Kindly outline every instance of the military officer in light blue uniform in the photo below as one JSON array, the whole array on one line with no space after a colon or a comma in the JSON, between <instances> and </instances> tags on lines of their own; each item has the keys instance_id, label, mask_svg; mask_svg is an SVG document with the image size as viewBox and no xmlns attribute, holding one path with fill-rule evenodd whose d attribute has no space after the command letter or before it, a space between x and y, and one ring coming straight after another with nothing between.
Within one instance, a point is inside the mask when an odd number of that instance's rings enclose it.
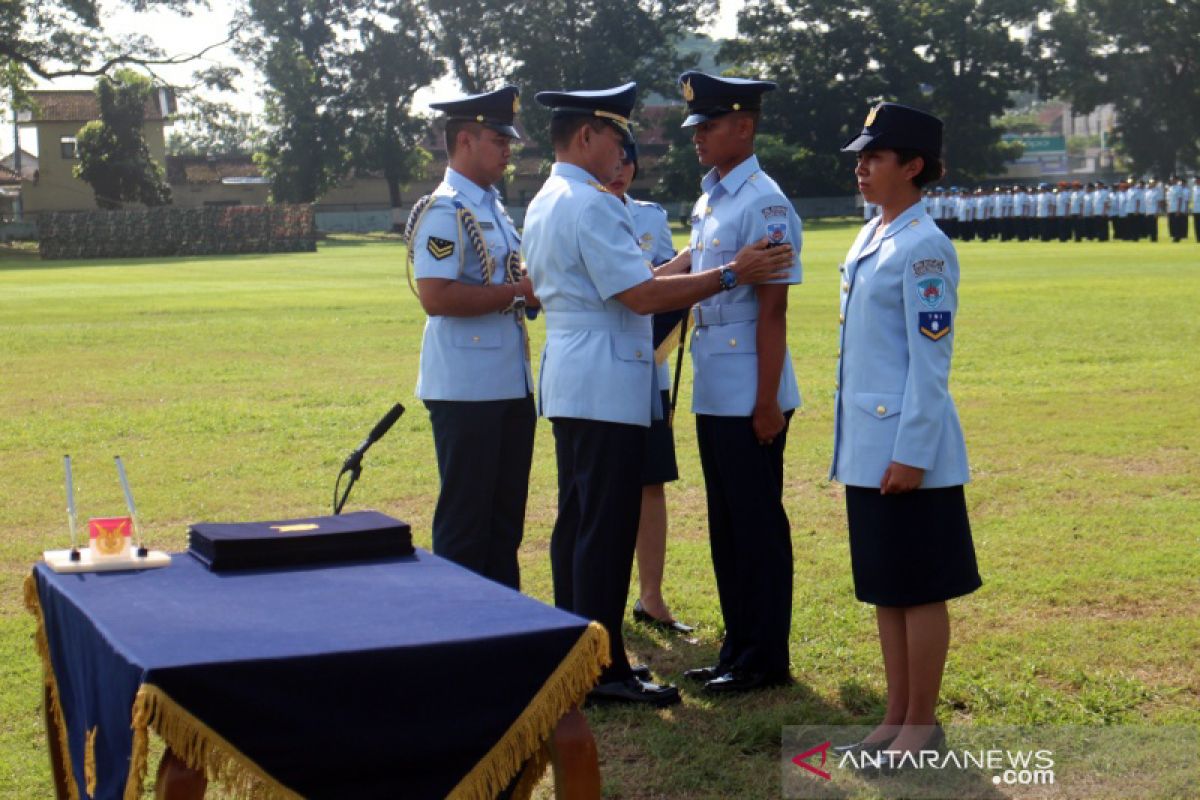
<instances>
[{"instance_id":1,"label":"military officer in light blue uniform","mask_svg":"<svg viewBox=\"0 0 1200 800\"><path fill-rule=\"evenodd\" d=\"M698 275L672 275L680 265L673 260L655 270L637 242L629 211L606 187L619 170L629 136L629 117L636 100L635 83L608 90L539 92L536 100L552 109L551 136L556 158L551 174L527 210L523 247L534 289L544 309L547 331L538 386L540 413L553 421L559 488L558 514L551 540L551 557L556 605L603 623L609 634L611 663L590 696L592 700L666 705L680 701L677 689L634 678L621 633L640 513L641 475L647 427L662 411L655 375L651 313L686 307L737 285L779 277L794 256L790 248L768 248L765 239L736 253L722 269Z\"/></svg>"},{"instance_id":2,"label":"military officer in light blue uniform","mask_svg":"<svg viewBox=\"0 0 1200 800\"><path fill-rule=\"evenodd\" d=\"M670 361L682 333L682 323L686 310L679 311L654 315L652 321L657 373L656 378L664 411L663 418L652 420L646 436L646 455L642 467L642 498L636 549L639 583L639 593L632 610L634 620L677 634L688 635L695 629L674 618L663 594L668 516L664 485L679 478L671 416L673 409ZM635 142L627 146L621 169L607 188L623 202L630 215L638 244L653 267L660 267L676 257L667 211L656 203L635 199L627 193L638 172L638 148ZM687 271L691 260L681 259L675 262L679 274Z\"/></svg>"},{"instance_id":3,"label":"military officer in light blue uniform","mask_svg":"<svg viewBox=\"0 0 1200 800\"><path fill-rule=\"evenodd\" d=\"M707 497L711 551L726 635L716 664L687 671L687 677L702 681L708 693L730 693L754 690L790 681L788 638L791 624L793 565L789 521L782 502L783 460L789 421L801 399L786 341L786 311L789 285L801 283L801 222L782 190L761 168L753 150L764 93L776 88L774 82L718 77L691 70L679 78L689 113L683 124L691 128L700 164L711 167L691 215L692 272L701 274L719 267L744 245L766 236L773 244L789 244L795 252L786 277L766 285L740 288L700 302L692 311L693 408Z\"/></svg>"},{"instance_id":4,"label":"military officer in light blue uniform","mask_svg":"<svg viewBox=\"0 0 1200 800\"><path fill-rule=\"evenodd\" d=\"M942 122L930 114L894 103L881 103L870 111L861 133L842 148L857 155L856 176L861 193L883 205L883 217L863 227L842 266L839 355L835 401L834 445L830 477L845 485L854 584L857 599L875 605L888 685L888 702L884 721L858 747L886 748L906 752L936 748L942 735L934 714L949 641L946 601L973 591L980 586L963 489L969 475L963 432L948 386L952 349L959 322L958 290L959 266L954 248L920 206L920 189L941 177Z\"/></svg>"},{"instance_id":5,"label":"military officer in light blue uniform","mask_svg":"<svg viewBox=\"0 0 1200 800\"><path fill-rule=\"evenodd\" d=\"M522 538L536 418L524 311L537 300L519 262L520 238L495 189L509 162L511 142L519 137L513 121L520 103L517 87L508 86L497 91L430 105L446 115L446 141L450 162L441 185L414 206L406 236L421 303L427 313L416 392L430 411L441 484L433 525L433 551L512 588L519 588L518 547Z\"/></svg>"}]
</instances>

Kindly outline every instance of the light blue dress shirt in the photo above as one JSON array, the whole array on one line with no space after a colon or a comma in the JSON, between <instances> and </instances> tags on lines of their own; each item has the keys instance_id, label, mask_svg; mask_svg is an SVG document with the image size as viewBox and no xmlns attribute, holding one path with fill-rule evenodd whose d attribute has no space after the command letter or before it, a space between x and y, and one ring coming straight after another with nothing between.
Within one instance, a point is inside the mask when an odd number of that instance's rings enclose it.
<instances>
[{"instance_id":1,"label":"light blue dress shirt","mask_svg":"<svg viewBox=\"0 0 1200 800\"><path fill-rule=\"evenodd\" d=\"M752 155L721 179L714 168L702 180L703 193L694 206L691 218L692 273L715 269L731 261L742 247L766 237L773 243L790 244L796 255L788 276L776 283L797 284L802 280L800 254L802 237L800 219L776 183L761 170L756 157ZM740 286L701 301L693 310L691 348L694 376L693 413L720 416L751 416L756 402L758 361L756 343L758 304L755 286ZM786 349L777 398L782 412L800 407L801 399L790 356Z\"/></svg>"},{"instance_id":2,"label":"light blue dress shirt","mask_svg":"<svg viewBox=\"0 0 1200 800\"><path fill-rule=\"evenodd\" d=\"M423 400L482 401L523 398L532 392L533 380L526 353L525 332L514 313L494 312L474 317L429 316L424 330L416 395ZM446 278L472 285L484 284L483 264L459 224L457 205L467 208L476 218L494 265L491 283L504 283L504 265L509 253L519 251L520 239L495 190L482 187L448 167L443 182L435 189L433 201L412 236L415 278Z\"/></svg>"},{"instance_id":3,"label":"light blue dress shirt","mask_svg":"<svg viewBox=\"0 0 1200 800\"><path fill-rule=\"evenodd\" d=\"M653 278L647 254L639 247L632 219L625 205L585 170L572 164L554 163L550 176L527 208L522 246L534 290L542 306L546 327L546 339L541 361L538 390L540 415L549 418L574 418L647 426L661 413L654 371L651 317L634 313L614 296Z\"/></svg>"},{"instance_id":4,"label":"light blue dress shirt","mask_svg":"<svg viewBox=\"0 0 1200 800\"><path fill-rule=\"evenodd\" d=\"M837 391L835 398L835 436L830 478L852 486L878 488L887 467L893 461L925 470L921 489L960 485L969 481L967 454L959 418L948 388L954 333L958 323L958 293L959 267L954 247L917 203L893 220L877 239L878 219L863 227L842 265L840 348Z\"/></svg>"},{"instance_id":5,"label":"light blue dress shirt","mask_svg":"<svg viewBox=\"0 0 1200 800\"><path fill-rule=\"evenodd\" d=\"M652 266L656 267L672 259L676 254L671 235L668 214L658 203L636 200L626 195L627 207L632 219L635 234L640 247ZM661 390L671 387L669 359L657 365L657 386Z\"/></svg>"}]
</instances>

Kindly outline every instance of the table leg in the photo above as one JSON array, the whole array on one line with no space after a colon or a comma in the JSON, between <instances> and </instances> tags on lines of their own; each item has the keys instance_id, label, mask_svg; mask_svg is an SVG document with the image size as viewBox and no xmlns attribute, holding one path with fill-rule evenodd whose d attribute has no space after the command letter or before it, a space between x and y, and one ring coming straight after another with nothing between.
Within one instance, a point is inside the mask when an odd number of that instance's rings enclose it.
<instances>
[{"instance_id":1,"label":"table leg","mask_svg":"<svg viewBox=\"0 0 1200 800\"><path fill-rule=\"evenodd\" d=\"M586 719L576 707L570 711L559 721L551 741L551 751L554 776L556 800L599 800L601 786L596 745Z\"/></svg>"},{"instance_id":2,"label":"table leg","mask_svg":"<svg viewBox=\"0 0 1200 800\"><path fill-rule=\"evenodd\" d=\"M66 733L60 730L55 716L52 711L50 686L46 685L44 689L43 705L45 724L49 746L48 748L52 774L56 796L60 800L68 800L69 794L67 772L67 765L63 763L62 750L60 745L61 737Z\"/></svg>"},{"instance_id":3,"label":"table leg","mask_svg":"<svg viewBox=\"0 0 1200 800\"><path fill-rule=\"evenodd\" d=\"M202 771L191 769L168 748L164 754L158 768L155 787L155 800L202 800L207 787L207 779Z\"/></svg>"}]
</instances>

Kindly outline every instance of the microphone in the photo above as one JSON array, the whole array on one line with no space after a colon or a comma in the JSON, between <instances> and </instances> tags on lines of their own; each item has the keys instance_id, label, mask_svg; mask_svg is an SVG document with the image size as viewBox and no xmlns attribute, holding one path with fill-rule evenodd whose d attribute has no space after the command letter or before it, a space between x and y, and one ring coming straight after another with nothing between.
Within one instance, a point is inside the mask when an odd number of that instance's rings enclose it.
<instances>
[{"instance_id":1,"label":"microphone","mask_svg":"<svg viewBox=\"0 0 1200 800\"><path fill-rule=\"evenodd\" d=\"M405 410L402 404L396 403L374 427L360 445L348 456L343 465L342 471L354 470L360 467L362 459L368 449L376 442L384 436L403 414Z\"/></svg>"}]
</instances>

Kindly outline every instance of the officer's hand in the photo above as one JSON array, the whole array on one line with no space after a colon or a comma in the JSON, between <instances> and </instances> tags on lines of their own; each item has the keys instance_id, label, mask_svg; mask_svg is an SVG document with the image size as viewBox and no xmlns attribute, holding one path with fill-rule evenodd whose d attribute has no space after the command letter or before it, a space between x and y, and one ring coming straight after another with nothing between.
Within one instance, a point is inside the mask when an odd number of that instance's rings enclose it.
<instances>
[{"instance_id":1,"label":"officer's hand","mask_svg":"<svg viewBox=\"0 0 1200 800\"><path fill-rule=\"evenodd\" d=\"M773 441L784 429L786 421L777 401L773 401L768 404L756 405L752 417L752 424L755 435L760 445L770 445Z\"/></svg>"},{"instance_id":2,"label":"officer's hand","mask_svg":"<svg viewBox=\"0 0 1200 800\"><path fill-rule=\"evenodd\" d=\"M524 297L526 307L535 308L540 308L540 303L534 293L530 279L525 275L516 285L517 294Z\"/></svg>"},{"instance_id":3,"label":"officer's hand","mask_svg":"<svg viewBox=\"0 0 1200 800\"><path fill-rule=\"evenodd\" d=\"M737 276L739 284L744 285L754 284L787 278L794 261L794 252L790 245L768 247L768 239L764 238L744 247L736 254L732 267Z\"/></svg>"},{"instance_id":4,"label":"officer's hand","mask_svg":"<svg viewBox=\"0 0 1200 800\"><path fill-rule=\"evenodd\" d=\"M906 493L918 489L922 482L924 473L923 469L906 465L893 461L886 469L881 482L881 495Z\"/></svg>"}]
</instances>

